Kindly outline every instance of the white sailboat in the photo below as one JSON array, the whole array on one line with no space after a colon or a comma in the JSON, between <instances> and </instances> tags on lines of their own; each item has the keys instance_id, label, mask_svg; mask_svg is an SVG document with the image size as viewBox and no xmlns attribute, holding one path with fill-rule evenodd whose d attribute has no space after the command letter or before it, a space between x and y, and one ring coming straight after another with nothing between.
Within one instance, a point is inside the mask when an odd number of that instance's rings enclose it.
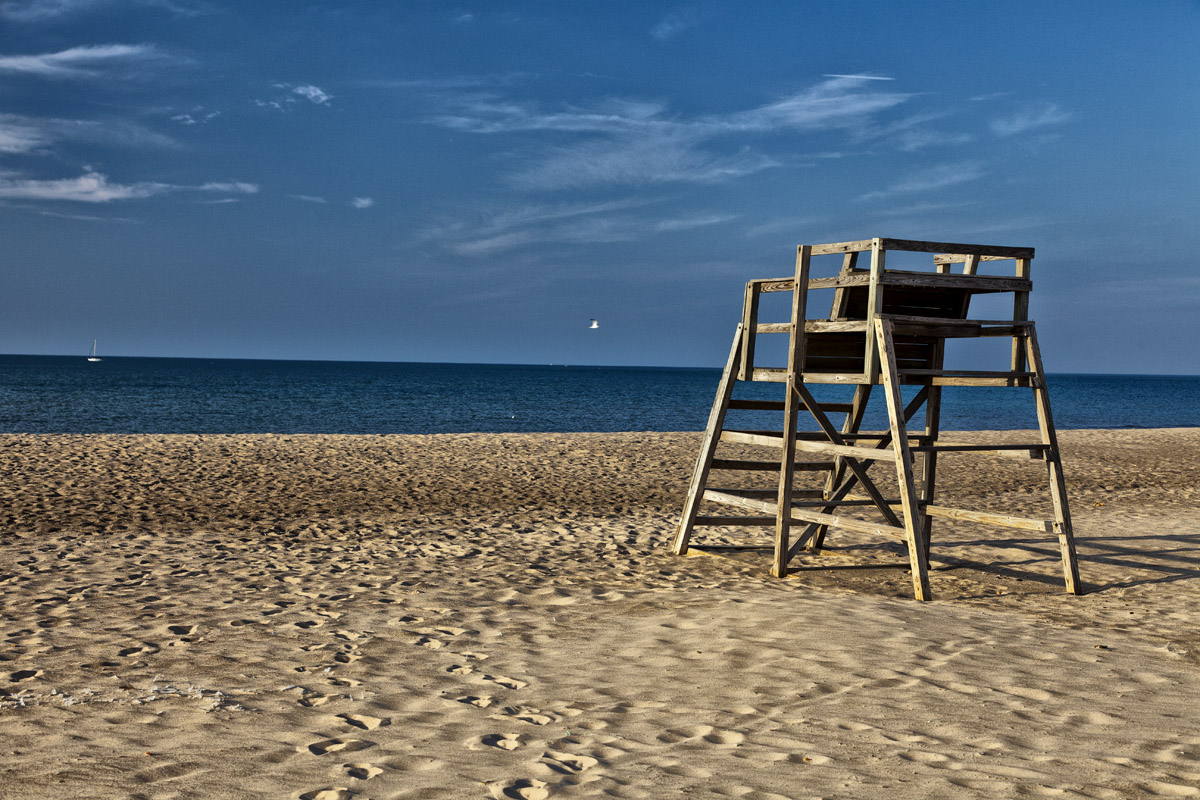
<instances>
[{"instance_id":1,"label":"white sailboat","mask_svg":"<svg viewBox=\"0 0 1200 800\"><path fill-rule=\"evenodd\" d=\"M94 338L93 342L93 346L91 354L86 358L90 362L99 362L103 360L103 358L97 355L97 342Z\"/></svg>"}]
</instances>

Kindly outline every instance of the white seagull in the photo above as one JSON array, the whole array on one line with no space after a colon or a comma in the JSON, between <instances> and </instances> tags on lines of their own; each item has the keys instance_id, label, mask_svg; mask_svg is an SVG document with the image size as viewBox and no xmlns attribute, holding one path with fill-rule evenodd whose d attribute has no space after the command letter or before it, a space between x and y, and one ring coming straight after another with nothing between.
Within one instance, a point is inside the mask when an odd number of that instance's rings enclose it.
<instances>
[{"instance_id":1,"label":"white seagull","mask_svg":"<svg viewBox=\"0 0 1200 800\"><path fill-rule=\"evenodd\" d=\"M591 324L590 323L589 329L596 329L600 326L599 325L596 319L594 319L594 318L590 320Z\"/></svg>"}]
</instances>

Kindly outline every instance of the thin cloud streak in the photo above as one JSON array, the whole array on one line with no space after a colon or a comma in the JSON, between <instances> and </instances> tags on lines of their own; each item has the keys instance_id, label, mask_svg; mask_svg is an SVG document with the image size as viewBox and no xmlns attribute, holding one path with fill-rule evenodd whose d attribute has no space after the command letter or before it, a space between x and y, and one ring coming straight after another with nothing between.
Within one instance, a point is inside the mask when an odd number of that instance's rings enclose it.
<instances>
[{"instance_id":1,"label":"thin cloud streak","mask_svg":"<svg viewBox=\"0 0 1200 800\"><path fill-rule=\"evenodd\" d=\"M118 5L117 0L27 0L23 2L16 0L0 3L0 19L16 22L35 23L51 21L75 15L106 6ZM163 9L177 16L184 17L192 17L211 12L212 8L209 4L196 2L192 3L182 2L178 0L134 0L129 4Z\"/></svg>"},{"instance_id":2,"label":"thin cloud streak","mask_svg":"<svg viewBox=\"0 0 1200 800\"><path fill-rule=\"evenodd\" d=\"M242 182L212 182L197 186L177 185L154 182L141 182L130 184L111 183L106 175L88 169L83 175L73 178L42 180L17 177L10 173L0 173L0 198L48 201L65 201L91 203L107 203L117 201L142 199L173 192L186 191L215 192L235 194L253 194L259 191L258 185Z\"/></svg>"},{"instance_id":3,"label":"thin cloud streak","mask_svg":"<svg viewBox=\"0 0 1200 800\"><path fill-rule=\"evenodd\" d=\"M778 133L861 128L873 115L906 102L911 94L864 89L878 77L843 76L829 78L807 89L762 106L722 115L711 114L687 118L671 115L662 103L613 98L590 108L571 107L546 112L533 103L507 99L496 94L475 93L443 99L444 110L428 119L434 125L481 135L541 132L589 136L582 142L551 147L509 177L512 183L522 188L548 190L619 184L641 185L659 182L685 182L708 183L729 180L783 165L780 160L744 145L730 153L725 139Z\"/></svg>"},{"instance_id":4,"label":"thin cloud streak","mask_svg":"<svg viewBox=\"0 0 1200 800\"><path fill-rule=\"evenodd\" d=\"M629 214L635 208L650 205L657 201L632 201L551 206L532 206L496 214L475 224L456 222L428 232L425 238L438 241L443 247L463 256L485 256L533 245L552 244L597 244L634 241L661 234L667 234L725 223L738 215L714 213L675 217L655 220L644 213Z\"/></svg>"},{"instance_id":5,"label":"thin cloud streak","mask_svg":"<svg viewBox=\"0 0 1200 800\"><path fill-rule=\"evenodd\" d=\"M983 167L979 162L965 162L937 166L913 174L891 184L883 189L869 192L860 196L859 200L872 200L892 197L898 195L914 194L958 185L979 179L986 173Z\"/></svg>"},{"instance_id":6,"label":"thin cloud streak","mask_svg":"<svg viewBox=\"0 0 1200 800\"><path fill-rule=\"evenodd\" d=\"M1028 108L1009 116L997 119L992 121L990 127L995 134L1002 137L1017 135L1032 130L1063 123L1071 119L1072 115L1054 103L1048 103Z\"/></svg>"},{"instance_id":7,"label":"thin cloud streak","mask_svg":"<svg viewBox=\"0 0 1200 800\"><path fill-rule=\"evenodd\" d=\"M101 75L100 68L166 58L153 45L104 44L100 45L75 47L53 53L0 56L0 73L24 74L51 79L91 79Z\"/></svg>"}]
</instances>

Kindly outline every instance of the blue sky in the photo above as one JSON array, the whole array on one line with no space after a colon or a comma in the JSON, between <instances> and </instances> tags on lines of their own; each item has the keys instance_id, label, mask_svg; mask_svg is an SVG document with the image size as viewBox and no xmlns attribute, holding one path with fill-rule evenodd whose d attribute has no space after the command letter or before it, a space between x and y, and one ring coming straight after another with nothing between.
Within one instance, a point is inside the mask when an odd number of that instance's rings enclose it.
<instances>
[{"instance_id":1,"label":"blue sky","mask_svg":"<svg viewBox=\"0 0 1200 800\"><path fill-rule=\"evenodd\" d=\"M697 366L723 363L746 279L789 274L796 244L882 236L1034 246L1034 308L1048 368L1060 372L1200 373L1200 276L1193 265L1200 250L1200 5L1195 2L682 2L350 2L302 4L207 0L0 0L0 353L83 353L96 337L107 354L224 357Z\"/></svg>"}]
</instances>

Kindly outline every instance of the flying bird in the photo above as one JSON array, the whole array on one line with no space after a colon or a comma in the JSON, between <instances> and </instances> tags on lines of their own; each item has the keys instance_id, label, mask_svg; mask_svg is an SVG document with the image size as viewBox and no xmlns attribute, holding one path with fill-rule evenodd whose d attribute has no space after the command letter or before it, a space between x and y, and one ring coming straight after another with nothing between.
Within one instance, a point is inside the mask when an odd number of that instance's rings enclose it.
<instances>
[{"instance_id":1,"label":"flying bird","mask_svg":"<svg viewBox=\"0 0 1200 800\"><path fill-rule=\"evenodd\" d=\"M594 318L590 320L591 324L590 323L589 329L596 329L600 326L599 325L596 319L594 319Z\"/></svg>"}]
</instances>

